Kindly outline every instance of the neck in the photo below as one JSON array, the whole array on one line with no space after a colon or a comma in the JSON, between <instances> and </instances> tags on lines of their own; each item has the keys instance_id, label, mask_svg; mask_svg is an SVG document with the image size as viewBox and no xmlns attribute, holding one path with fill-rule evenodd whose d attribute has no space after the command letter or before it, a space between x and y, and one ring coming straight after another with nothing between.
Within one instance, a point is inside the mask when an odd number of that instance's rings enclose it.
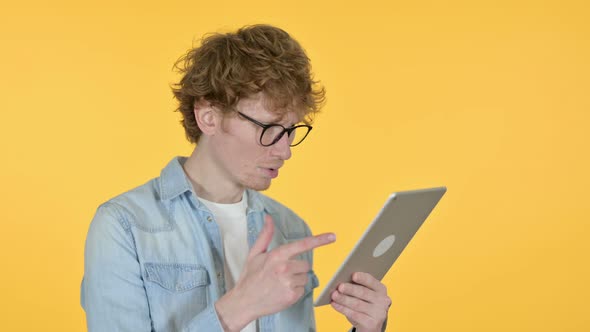
<instances>
[{"instance_id":1,"label":"neck","mask_svg":"<svg viewBox=\"0 0 590 332\"><path fill-rule=\"evenodd\" d=\"M239 202L242 198L245 188L241 186L237 186L229 178L226 172L218 166L208 150L207 144L203 144L194 149L191 155L184 164L183 168L189 179L197 196L212 202L226 204L235 203Z\"/></svg>"}]
</instances>

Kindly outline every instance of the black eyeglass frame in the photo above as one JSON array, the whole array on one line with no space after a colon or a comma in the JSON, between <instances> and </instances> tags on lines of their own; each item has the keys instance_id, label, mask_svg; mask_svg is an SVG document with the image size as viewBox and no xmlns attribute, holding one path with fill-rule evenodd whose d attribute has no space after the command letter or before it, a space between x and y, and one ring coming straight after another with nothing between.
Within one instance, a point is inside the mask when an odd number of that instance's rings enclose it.
<instances>
[{"instance_id":1,"label":"black eyeglass frame","mask_svg":"<svg viewBox=\"0 0 590 332\"><path fill-rule=\"evenodd\" d=\"M246 115L239 111L236 111L238 114L250 122L259 126L263 129L259 141L262 146L271 146L276 143L282 138L285 133L289 136L298 128L304 127L308 129L306 133L300 141L295 144L291 144L288 146L292 147L296 146L303 142L313 128L312 126L303 124L301 125L297 125L287 128L279 124L265 124L258 121ZM266 130L272 127L277 127L277 126L282 128L282 130L273 140L270 144L264 144L262 139Z\"/></svg>"}]
</instances>

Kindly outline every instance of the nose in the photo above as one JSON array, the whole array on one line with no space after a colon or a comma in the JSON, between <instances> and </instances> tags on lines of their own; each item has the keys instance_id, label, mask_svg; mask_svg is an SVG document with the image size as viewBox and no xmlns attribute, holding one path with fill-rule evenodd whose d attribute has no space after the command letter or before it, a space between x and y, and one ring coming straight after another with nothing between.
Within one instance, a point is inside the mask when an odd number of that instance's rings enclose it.
<instances>
[{"instance_id":1,"label":"nose","mask_svg":"<svg viewBox=\"0 0 590 332\"><path fill-rule=\"evenodd\" d=\"M271 146L271 155L274 156L278 157L282 160L288 160L291 156L291 149L287 134L285 133L281 138L281 139Z\"/></svg>"}]
</instances>

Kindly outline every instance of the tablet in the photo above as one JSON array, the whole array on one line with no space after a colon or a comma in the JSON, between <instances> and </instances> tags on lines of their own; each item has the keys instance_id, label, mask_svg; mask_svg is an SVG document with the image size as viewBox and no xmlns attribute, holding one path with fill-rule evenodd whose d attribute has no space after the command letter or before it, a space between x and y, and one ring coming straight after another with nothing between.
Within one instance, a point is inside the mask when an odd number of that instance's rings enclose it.
<instances>
[{"instance_id":1,"label":"tablet","mask_svg":"<svg viewBox=\"0 0 590 332\"><path fill-rule=\"evenodd\" d=\"M357 272L365 272L373 275L376 279L381 280L396 260L446 191L446 187L398 192L391 194L382 209L367 229L343 263L316 300L314 306L321 306L331 303L331 294L340 283L352 282L352 273Z\"/></svg>"}]
</instances>

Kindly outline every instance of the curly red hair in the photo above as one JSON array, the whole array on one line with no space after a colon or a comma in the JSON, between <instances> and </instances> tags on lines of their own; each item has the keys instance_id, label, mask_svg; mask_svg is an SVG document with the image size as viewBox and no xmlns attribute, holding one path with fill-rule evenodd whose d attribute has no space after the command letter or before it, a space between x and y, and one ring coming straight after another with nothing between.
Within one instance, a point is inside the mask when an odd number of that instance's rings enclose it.
<instances>
[{"instance_id":1,"label":"curly red hair","mask_svg":"<svg viewBox=\"0 0 590 332\"><path fill-rule=\"evenodd\" d=\"M299 43L283 30L269 25L245 26L234 33L217 33L205 36L198 47L191 49L175 63L175 67L184 76L172 89L175 97L179 102L178 110L182 115L182 123L188 140L193 143L197 142L201 133L194 116L194 103L202 98L214 105L227 114L233 110L240 99L262 92L265 97L266 106L271 110L277 112L296 111L303 122L312 122L312 115L319 111L325 99L325 89L312 77L310 61Z\"/></svg>"}]
</instances>

